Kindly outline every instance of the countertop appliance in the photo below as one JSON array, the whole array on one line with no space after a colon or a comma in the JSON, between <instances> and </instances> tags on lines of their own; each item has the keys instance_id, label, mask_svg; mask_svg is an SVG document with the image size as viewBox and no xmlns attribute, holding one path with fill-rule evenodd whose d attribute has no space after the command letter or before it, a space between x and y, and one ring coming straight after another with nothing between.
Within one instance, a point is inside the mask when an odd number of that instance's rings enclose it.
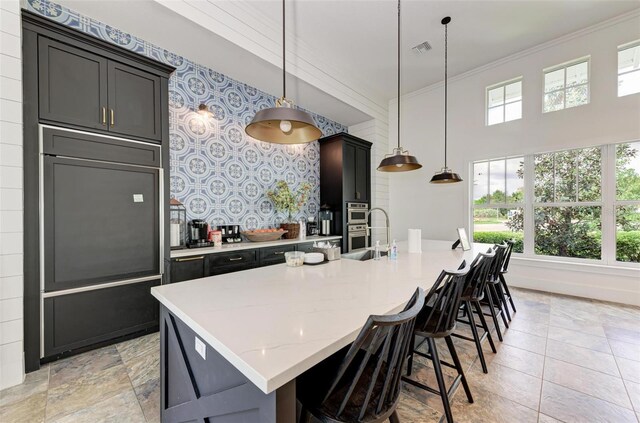
<instances>
[{"instance_id":1,"label":"countertop appliance","mask_svg":"<svg viewBox=\"0 0 640 423\"><path fill-rule=\"evenodd\" d=\"M322 206L321 205L321 209L319 213L319 225L320 223L319 231L319 235L323 236L327 236L332 234L333 213L330 207L326 204Z\"/></svg>"},{"instance_id":2,"label":"countertop appliance","mask_svg":"<svg viewBox=\"0 0 640 423\"><path fill-rule=\"evenodd\" d=\"M208 224L206 221L199 219L193 219L189 224L189 248L193 248L209 246L211 244L208 239Z\"/></svg>"},{"instance_id":3,"label":"countertop appliance","mask_svg":"<svg viewBox=\"0 0 640 423\"><path fill-rule=\"evenodd\" d=\"M369 207L367 203L347 202L347 225L360 224L368 224L368 211Z\"/></svg>"},{"instance_id":4,"label":"countertop appliance","mask_svg":"<svg viewBox=\"0 0 640 423\"><path fill-rule=\"evenodd\" d=\"M237 243L242 241L239 225L221 225L217 227L219 231L220 230L222 234L222 243Z\"/></svg>"},{"instance_id":5,"label":"countertop appliance","mask_svg":"<svg viewBox=\"0 0 640 423\"><path fill-rule=\"evenodd\" d=\"M319 231L318 224L314 217L309 217L307 222L306 225L307 232L307 236L313 236L318 235Z\"/></svg>"}]
</instances>

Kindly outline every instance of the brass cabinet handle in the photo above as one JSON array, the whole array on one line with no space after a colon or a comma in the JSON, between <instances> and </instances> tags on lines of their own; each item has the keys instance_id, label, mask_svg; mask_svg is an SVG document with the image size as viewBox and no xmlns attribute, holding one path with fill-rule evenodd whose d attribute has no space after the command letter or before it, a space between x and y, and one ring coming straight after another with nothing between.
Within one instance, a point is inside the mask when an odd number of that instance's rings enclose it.
<instances>
[{"instance_id":1,"label":"brass cabinet handle","mask_svg":"<svg viewBox=\"0 0 640 423\"><path fill-rule=\"evenodd\" d=\"M238 257L234 258L229 258L229 261L238 261L243 259L243 257Z\"/></svg>"},{"instance_id":2,"label":"brass cabinet handle","mask_svg":"<svg viewBox=\"0 0 640 423\"><path fill-rule=\"evenodd\" d=\"M189 261L200 260L204 259L204 256L198 256L196 257L180 258L174 259L178 262L185 262Z\"/></svg>"},{"instance_id":3,"label":"brass cabinet handle","mask_svg":"<svg viewBox=\"0 0 640 423\"><path fill-rule=\"evenodd\" d=\"M102 107L102 120L101 124L106 126L107 122L106 113L106 107Z\"/></svg>"},{"instance_id":4,"label":"brass cabinet handle","mask_svg":"<svg viewBox=\"0 0 640 423\"><path fill-rule=\"evenodd\" d=\"M286 252L282 251L278 251L273 253L275 255L282 255Z\"/></svg>"},{"instance_id":5,"label":"brass cabinet handle","mask_svg":"<svg viewBox=\"0 0 640 423\"><path fill-rule=\"evenodd\" d=\"M110 123L112 127L113 127L115 123L114 114L114 110L112 109L110 109Z\"/></svg>"}]
</instances>

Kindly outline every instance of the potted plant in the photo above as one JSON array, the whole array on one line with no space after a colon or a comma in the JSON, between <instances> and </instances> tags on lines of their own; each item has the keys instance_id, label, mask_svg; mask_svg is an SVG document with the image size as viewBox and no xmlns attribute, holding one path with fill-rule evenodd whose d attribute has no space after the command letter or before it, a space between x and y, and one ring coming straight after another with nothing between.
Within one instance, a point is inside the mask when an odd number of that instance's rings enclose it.
<instances>
[{"instance_id":1,"label":"potted plant","mask_svg":"<svg viewBox=\"0 0 640 423\"><path fill-rule=\"evenodd\" d=\"M289 231L283 235L285 239L293 239L298 237L300 228L299 223L293 221L293 215L304 205L308 198L309 193L311 189L311 185L306 182L302 183L295 192L291 190L287 182L283 180L279 180L276 184L275 189L267 191L268 198L272 201L277 212L286 212L287 216L286 223L281 223L281 228Z\"/></svg>"}]
</instances>

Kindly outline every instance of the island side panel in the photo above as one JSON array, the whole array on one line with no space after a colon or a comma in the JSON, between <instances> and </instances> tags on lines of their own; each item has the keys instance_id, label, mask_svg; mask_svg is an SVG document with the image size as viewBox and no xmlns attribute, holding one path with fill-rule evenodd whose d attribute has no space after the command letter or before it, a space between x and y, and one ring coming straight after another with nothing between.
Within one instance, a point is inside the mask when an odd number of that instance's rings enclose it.
<instances>
[{"instance_id":1,"label":"island side panel","mask_svg":"<svg viewBox=\"0 0 640 423\"><path fill-rule=\"evenodd\" d=\"M160 327L161 359L161 414L163 423L186 422L202 422L214 420L221 423L291 423L295 421L295 380L269 394L265 394L209 345L205 344L206 360L195 350L196 334L187 325L168 311L166 307L161 306Z\"/></svg>"}]
</instances>

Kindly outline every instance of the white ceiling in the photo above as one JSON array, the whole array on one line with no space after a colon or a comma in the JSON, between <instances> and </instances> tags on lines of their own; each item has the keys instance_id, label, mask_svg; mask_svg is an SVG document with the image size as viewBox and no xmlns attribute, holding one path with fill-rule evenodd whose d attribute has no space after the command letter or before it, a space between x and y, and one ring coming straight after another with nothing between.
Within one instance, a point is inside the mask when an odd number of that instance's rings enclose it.
<instances>
[{"instance_id":1,"label":"white ceiling","mask_svg":"<svg viewBox=\"0 0 640 423\"><path fill-rule=\"evenodd\" d=\"M441 17L452 16L449 28L449 75L453 76L602 21L640 8L640 0L564 0L506 1L464 0L432 1L402 0L402 14L403 94L443 80L444 29L440 23ZM329 63L332 67L340 69L342 83L364 86L372 98L378 98L385 108L388 100L396 97L396 59L397 1L391 0L287 0L288 49L298 55L297 46L316 53L320 65ZM281 95L281 71L277 65L258 57L216 33L219 28L206 28L171 10L167 3L175 2L198 8L207 3L242 5L275 31L281 29L281 1L274 0L156 0L165 2L164 6L153 0L122 1L118 0L59 0L62 4L81 13L112 25L274 95ZM318 89L312 78L305 80L290 76L288 94L301 106L348 125L368 120L369 116L358 109ZM416 55L410 48L426 40L434 47L424 55ZM234 16L240 22L243 16Z\"/></svg>"}]
</instances>

